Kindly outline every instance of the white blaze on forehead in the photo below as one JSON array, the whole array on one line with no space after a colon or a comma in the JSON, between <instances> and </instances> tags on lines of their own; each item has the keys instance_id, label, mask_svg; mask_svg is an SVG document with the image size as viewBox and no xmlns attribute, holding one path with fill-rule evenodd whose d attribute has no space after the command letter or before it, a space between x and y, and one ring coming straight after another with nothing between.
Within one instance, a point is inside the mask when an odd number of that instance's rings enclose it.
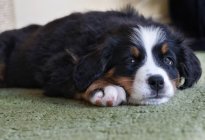
<instances>
[{"instance_id":1,"label":"white blaze on forehead","mask_svg":"<svg viewBox=\"0 0 205 140\"><path fill-rule=\"evenodd\" d=\"M134 28L134 35L132 36L132 40L134 43L143 45L146 50L152 50L153 47L158 43L160 43L164 41L165 39L165 34L161 28L152 26L146 27L139 26L139 28Z\"/></svg>"},{"instance_id":2,"label":"white blaze on forehead","mask_svg":"<svg viewBox=\"0 0 205 140\"><path fill-rule=\"evenodd\" d=\"M134 28L134 35L132 39L133 41L136 40L144 47L146 54L146 64L154 70L156 67L156 63L155 65L154 58L152 52L153 47L158 44L163 42L165 39L165 34L161 28L152 26L146 27L139 26L139 28Z\"/></svg>"},{"instance_id":3,"label":"white blaze on forehead","mask_svg":"<svg viewBox=\"0 0 205 140\"><path fill-rule=\"evenodd\" d=\"M132 38L133 43L137 43L137 44L142 46L144 49L146 53L146 60L144 65L146 66L147 64L147 69L145 70L151 70L153 71L158 69L159 68L156 64L154 60L154 57L152 53L152 49L153 49L155 45L162 43L165 39L165 34L163 30L161 28L152 26L146 27L139 26L139 28L134 28L134 34Z\"/></svg>"}]
</instances>

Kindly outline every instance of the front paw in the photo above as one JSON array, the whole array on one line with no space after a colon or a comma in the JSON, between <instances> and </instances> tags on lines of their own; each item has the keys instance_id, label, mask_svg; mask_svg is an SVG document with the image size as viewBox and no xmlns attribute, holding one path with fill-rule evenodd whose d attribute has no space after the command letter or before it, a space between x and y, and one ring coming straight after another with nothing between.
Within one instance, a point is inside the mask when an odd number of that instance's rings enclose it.
<instances>
[{"instance_id":1,"label":"front paw","mask_svg":"<svg viewBox=\"0 0 205 140\"><path fill-rule=\"evenodd\" d=\"M122 87L114 85L110 85L108 86L107 86L94 92L90 98L90 102L95 105L100 106L117 106L122 103L125 102L126 102L126 93L124 89Z\"/></svg>"}]
</instances>

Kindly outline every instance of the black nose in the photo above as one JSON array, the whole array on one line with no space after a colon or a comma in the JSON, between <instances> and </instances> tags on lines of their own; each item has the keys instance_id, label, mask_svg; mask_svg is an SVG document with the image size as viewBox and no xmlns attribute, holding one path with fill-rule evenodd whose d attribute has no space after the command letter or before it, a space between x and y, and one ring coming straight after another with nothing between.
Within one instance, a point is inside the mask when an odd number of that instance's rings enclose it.
<instances>
[{"instance_id":1,"label":"black nose","mask_svg":"<svg viewBox=\"0 0 205 140\"><path fill-rule=\"evenodd\" d=\"M150 76L148 79L148 83L151 88L152 89L156 91L157 91L161 90L164 86L164 80L162 76L158 75L152 75L154 76Z\"/></svg>"}]
</instances>

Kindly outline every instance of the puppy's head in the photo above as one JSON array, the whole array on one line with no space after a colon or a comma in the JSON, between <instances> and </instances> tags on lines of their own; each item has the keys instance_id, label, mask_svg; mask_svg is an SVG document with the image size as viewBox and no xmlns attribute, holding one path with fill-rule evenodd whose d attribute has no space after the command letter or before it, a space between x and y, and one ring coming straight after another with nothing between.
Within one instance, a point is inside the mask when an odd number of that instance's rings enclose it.
<instances>
[{"instance_id":1,"label":"puppy's head","mask_svg":"<svg viewBox=\"0 0 205 140\"><path fill-rule=\"evenodd\" d=\"M192 51L192 50L188 48L182 38L176 33L175 34L168 29L164 27L156 26L141 26L133 29L133 34L131 37L131 41L135 44L137 48L143 48L145 56L141 65L137 70L134 76L133 86L129 100L130 103L139 104L158 104L166 102L173 96L177 88L184 89L190 87L197 82L201 75L201 70L199 61Z\"/></svg>"},{"instance_id":2,"label":"puppy's head","mask_svg":"<svg viewBox=\"0 0 205 140\"><path fill-rule=\"evenodd\" d=\"M180 36L176 33L174 33L166 27L154 25L149 25L145 26L139 26L129 27L122 29L122 28L110 35L110 33L100 46L98 50L90 54L81 60L79 64L76 68L76 71L74 77L79 88L84 89L87 87L94 81L105 75L112 70L112 74L109 74L109 78L117 84L125 88L128 94L128 102L132 104L158 104L167 102L175 93L176 89L183 89L191 87L195 83L197 82L201 75L201 71L200 62L194 54L191 49L189 49Z\"/></svg>"}]
</instances>

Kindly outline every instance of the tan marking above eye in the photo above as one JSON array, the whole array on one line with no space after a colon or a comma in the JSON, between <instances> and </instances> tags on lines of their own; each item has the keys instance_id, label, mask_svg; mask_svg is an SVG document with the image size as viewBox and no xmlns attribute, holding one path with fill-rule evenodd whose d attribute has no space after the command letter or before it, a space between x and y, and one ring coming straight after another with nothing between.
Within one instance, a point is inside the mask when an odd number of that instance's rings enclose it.
<instances>
[{"instance_id":1,"label":"tan marking above eye","mask_svg":"<svg viewBox=\"0 0 205 140\"><path fill-rule=\"evenodd\" d=\"M138 58L136 57L139 57L139 53L140 54L138 49L135 47L131 47L131 53L134 57Z\"/></svg>"},{"instance_id":2,"label":"tan marking above eye","mask_svg":"<svg viewBox=\"0 0 205 140\"><path fill-rule=\"evenodd\" d=\"M164 43L161 48L161 50L162 54L166 54L168 52L169 48L168 44L166 43Z\"/></svg>"}]
</instances>

